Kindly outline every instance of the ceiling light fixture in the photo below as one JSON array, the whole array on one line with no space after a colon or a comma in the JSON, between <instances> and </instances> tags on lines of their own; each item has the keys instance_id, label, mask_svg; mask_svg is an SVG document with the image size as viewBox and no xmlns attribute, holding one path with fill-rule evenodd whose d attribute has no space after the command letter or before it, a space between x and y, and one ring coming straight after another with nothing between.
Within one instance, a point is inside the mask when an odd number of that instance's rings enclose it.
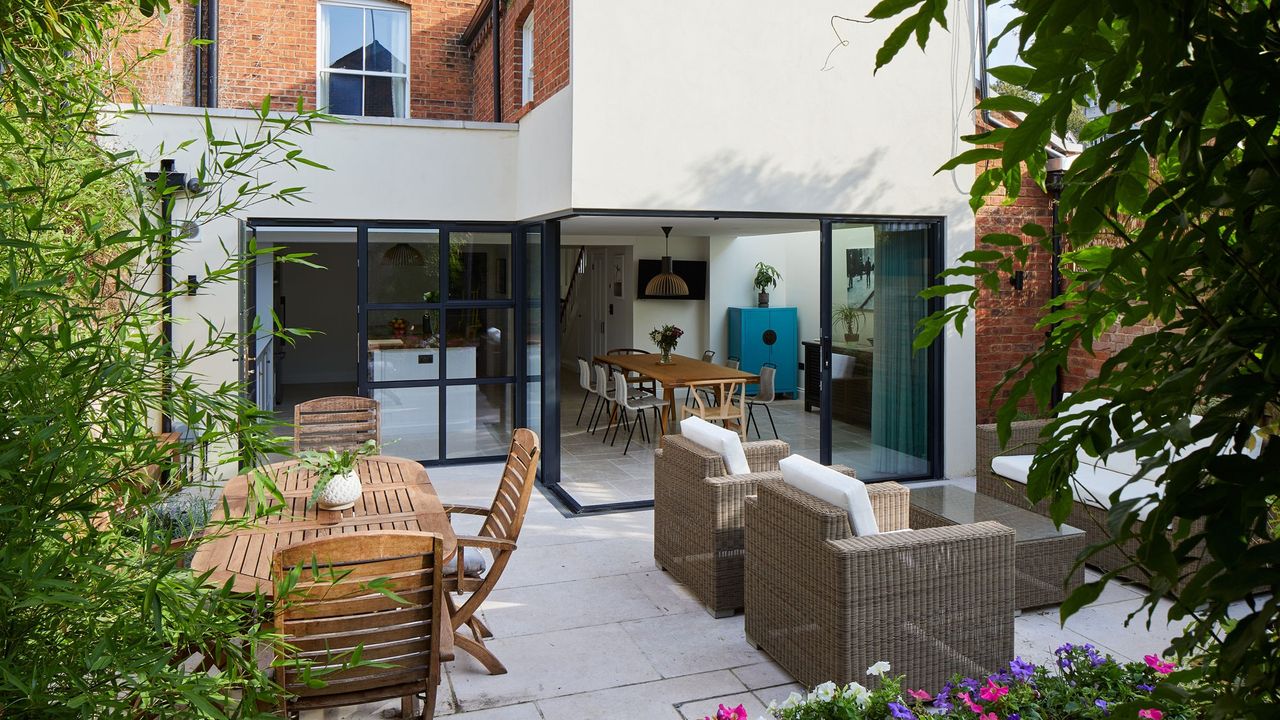
<instances>
[{"instance_id":1,"label":"ceiling light fixture","mask_svg":"<svg viewBox=\"0 0 1280 720\"><path fill-rule=\"evenodd\" d=\"M673 268L673 262L669 249L669 236L672 226L662 226L666 241L666 253L661 259L661 272L650 280L646 285L645 292L646 296L665 297L689 296L689 288L685 280L674 273Z\"/></svg>"},{"instance_id":2,"label":"ceiling light fixture","mask_svg":"<svg viewBox=\"0 0 1280 720\"><path fill-rule=\"evenodd\" d=\"M398 267L416 267L425 265L424 257L421 252L409 244L401 242L393 245L384 252L381 261L382 265Z\"/></svg>"}]
</instances>

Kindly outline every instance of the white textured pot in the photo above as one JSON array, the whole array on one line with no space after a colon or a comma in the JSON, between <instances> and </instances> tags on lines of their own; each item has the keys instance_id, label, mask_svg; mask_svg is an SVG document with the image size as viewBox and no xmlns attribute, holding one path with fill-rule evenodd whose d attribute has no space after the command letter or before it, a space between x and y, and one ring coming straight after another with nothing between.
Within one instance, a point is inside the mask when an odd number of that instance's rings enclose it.
<instances>
[{"instance_id":1,"label":"white textured pot","mask_svg":"<svg viewBox=\"0 0 1280 720\"><path fill-rule=\"evenodd\" d=\"M358 473L354 470L343 475L334 476L317 499L316 506L328 510L339 510L351 508L359 498L361 493L361 485Z\"/></svg>"}]
</instances>

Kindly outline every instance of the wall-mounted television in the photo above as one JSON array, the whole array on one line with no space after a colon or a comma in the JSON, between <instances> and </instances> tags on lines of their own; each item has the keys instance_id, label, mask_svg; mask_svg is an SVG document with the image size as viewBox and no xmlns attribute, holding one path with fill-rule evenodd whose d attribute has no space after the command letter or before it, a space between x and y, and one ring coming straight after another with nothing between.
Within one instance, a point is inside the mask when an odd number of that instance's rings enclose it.
<instances>
[{"instance_id":1,"label":"wall-mounted television","mask_svg":"<svg viewBox=\"0 0 1280 720\"><path fill-rule=\"evenodd\" d=\"M695 260L673 260L673 272L689 285L689 295L674 297L666 296L653 296L645 294L645 289L650 280L661 272L661 260L653 259L639 259L638 266L637 299L689 300L706 300L708 265L707 261Z\"/></svg>"}]
</instances>

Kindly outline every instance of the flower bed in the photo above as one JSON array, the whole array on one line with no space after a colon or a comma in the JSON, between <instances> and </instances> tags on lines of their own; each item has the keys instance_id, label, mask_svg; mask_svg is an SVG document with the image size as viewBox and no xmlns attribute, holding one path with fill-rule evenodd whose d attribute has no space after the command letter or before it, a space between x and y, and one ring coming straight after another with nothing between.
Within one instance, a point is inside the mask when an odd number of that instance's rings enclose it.
<instances>
[{"instance_id":1,"label":"flower bed","mask_svg":"<svg viewBox=\"0 0 1280 720\"><path fill-rule=\"evenodd\" d=\"M794 692L784 702L770 704L771 717L781 720L919 720L929 718L955 720L1120 720L1138 718L1144 720L1188 720L1197 716L1191 708L1172 699L1175 695L1162 693L1160 699L1153 698L1158 684L1177 667L1151 654L1142 662L1120 663L1098 652L1094 646L1065 644L1054 652L1058 660L1053 668L1038 666L1016 657L1006 669L982 678L955 678L934 694L924 689L902 688L902 677L889 677L889 663L880 661L868 669L867 675L880 680L874 690L857 682L841 687L829 682L815 687L806 697ZM745 709L721 707L714 720L747 720Z\"/></svg>"}]
</instances>

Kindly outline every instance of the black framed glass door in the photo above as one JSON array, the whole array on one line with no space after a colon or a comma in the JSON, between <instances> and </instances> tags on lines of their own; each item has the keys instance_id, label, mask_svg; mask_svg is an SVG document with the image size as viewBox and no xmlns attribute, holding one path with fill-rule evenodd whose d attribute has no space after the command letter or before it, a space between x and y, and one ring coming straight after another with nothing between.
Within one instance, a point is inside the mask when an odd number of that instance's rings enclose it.
<instances>
[{"instance_id":1,"label":"black framed glass door","mask_svg":"<svg viewBox=\"0 0 1280 720\"><path fill-rule=\"evenodd\" d=\"M518 247L510 226L452 225L413 227L368 225L358 227L358 376L360 393L380 401L385 452L429 463L496 459L504 456L517 420L523 420L524 403L522 374L525 328L517 323L517 302L526 284L516 265Z\"/></svg>"}]
</instances>

